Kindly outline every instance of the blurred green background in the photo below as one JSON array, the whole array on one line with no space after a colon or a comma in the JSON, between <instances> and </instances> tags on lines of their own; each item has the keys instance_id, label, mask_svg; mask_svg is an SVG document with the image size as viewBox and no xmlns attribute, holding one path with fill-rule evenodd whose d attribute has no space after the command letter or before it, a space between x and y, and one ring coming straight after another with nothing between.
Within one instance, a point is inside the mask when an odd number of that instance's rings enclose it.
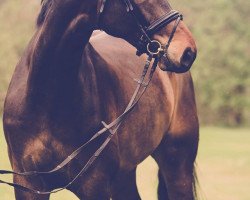
<instances>
[{"instance_id":1,"label":"blurred green background","mask_svg":"<svg viewBox=\"0 0 250 200\"><path fill-rule=\"evenodd\" d=\"M184 15L185 22L191 30L196 40L198 48L198 57L192 69L196 92L197 103L201 125L201 139L198 158L198 172L200 179L203 199L215 200L249 200L250 172L250 70L250 0L191 0L171 0L172 7L181 11ZM15 66L35 29L36 16L39 10L40 0L0 0L0 113L2 113L3 103L8 85ZM155 193L157 182L156 177L145 177L145 174L155 174L157 169L150 158L140 168L138 175L138 183L144 199L149 200L156 199ZM0 150L1 154L0 168L10 168L7 157L6 144L3 136L2 125L0 125ZM10 200L14 199L12 190L0 185L0 200ZM53 199L73 199L70 194L63 193L53 196Z\"/></svg>"}]
</instances>

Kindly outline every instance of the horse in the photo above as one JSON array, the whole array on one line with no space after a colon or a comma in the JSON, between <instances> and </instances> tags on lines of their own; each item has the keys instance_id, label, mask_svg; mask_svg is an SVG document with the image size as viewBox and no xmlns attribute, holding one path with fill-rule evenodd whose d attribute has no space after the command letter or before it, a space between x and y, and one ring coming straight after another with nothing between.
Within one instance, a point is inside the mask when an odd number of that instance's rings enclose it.
<instances>
[{"instance_id":1,"label":"horse","mask_svg":"<svg viewBox=\"0 0 250 200\"><path fill-rule=\"evenodd\" d=\"M135 87L134 78L138 76L147 54L160 52L165 55L159 57L158 65L151 83L144 95L131 113L125 118L118 131L87 172L78 177L67 189L74 193L79 199L94 200L106 199L121 200L125 199L134 200L140 200L136 185L136 166L151 154L159 166L159 177L158 198L168 200L195 200L195 169L194 164L198 146L199 132L199 126L195 102L195 97L192 79L189 70L195 59L197 50L194 39L178 13L173 12L168 2L163 0L44 0L37 21L36 31L16 67L5 99L3 119L5 137L8 145L9 157L13 170L17 172L40 171L48 171L54 168L76 149L91 138L96 131L103 127L101 121L110 122L115 119L124 111ZM89 144L77 157L64 167L55 173L36 176L20 176L14 173L13 182L34 190L51 191L63 186L72 180L102 143L106 135L104 134ZM51 196L17 189L15 193L16 200L48 200ZM90 38L95 29L101 29L112 36L101 33ZM143 54L139 57L135 56L136 50L138 55ZM163 48L168 40L167 48Z\"/></svg>"}]
</instances>

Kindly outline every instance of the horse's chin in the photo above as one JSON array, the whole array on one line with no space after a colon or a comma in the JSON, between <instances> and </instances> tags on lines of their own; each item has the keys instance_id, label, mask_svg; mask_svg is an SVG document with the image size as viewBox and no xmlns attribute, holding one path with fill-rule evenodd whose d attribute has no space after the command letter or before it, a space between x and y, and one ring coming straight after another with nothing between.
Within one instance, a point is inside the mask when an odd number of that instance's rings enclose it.
<instances>
[{"instance_id":1,"label":"horse's chin","mask_svg":"<svg viewBox=\"0 0 250 200\"><path fill-rule=\"evenodd\" d=\"M175 63L170 60L163 57L159 62L158 65L159 66L161 70L171 72L180 73L184 73L190 70L191 66L188 65L178 64Z\"/></svg>"}]
</instances>

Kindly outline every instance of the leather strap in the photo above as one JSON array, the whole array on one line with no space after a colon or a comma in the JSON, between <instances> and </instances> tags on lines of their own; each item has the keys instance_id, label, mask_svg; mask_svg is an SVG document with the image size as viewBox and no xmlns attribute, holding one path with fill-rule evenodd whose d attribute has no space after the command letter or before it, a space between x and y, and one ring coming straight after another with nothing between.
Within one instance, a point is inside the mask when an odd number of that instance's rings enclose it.
<instances>
[{"instance_id":1,"label":"leather strap","mask_svg":"<svg viewBox=\"0 0 250 200\"><path fill-rule=\"evenodd\" d=\"M170 12L164 15L149 25L146 30L147 34L151 36L152 35L160 29L166 25L167 25L178 18L183 19L182 15L177 11L173 10L170 11Z\"/></svg>"}]
</instances>

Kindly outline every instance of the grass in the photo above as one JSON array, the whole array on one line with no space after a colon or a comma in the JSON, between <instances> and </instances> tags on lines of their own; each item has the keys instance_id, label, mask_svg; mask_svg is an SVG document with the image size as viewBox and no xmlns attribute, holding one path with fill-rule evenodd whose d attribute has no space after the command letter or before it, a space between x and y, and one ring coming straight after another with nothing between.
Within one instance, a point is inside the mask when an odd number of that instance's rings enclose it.
<instances>
[{"instance_id":1,"label":"grass","mask_svg":"<svg viewBox=\"0 0 250 200\"><path fill-rule=\"evenodd\" d=\"M236 129L216 128L212 128L210 127L201 129L201 138L199 151L198 158L198 171L200 180L204 193L208 200L249 200L250 198L249 188L250 184L250 129Z\"/></svg>"},{"instance_id":2,"label":"grass","mask_svg":"<svg viewBox=\"0 0 250 200\"><path fill-rule=\"evenodd\" d=\"M250 200L250 195L249 191L250 181L250 129L234 129L210 127L205 127L201 129L200 146L197 161L197 168L200 185L200 189L201 199L212 200ZM149 158L139 166L137 176L139 190L143 200L156 200L157 176L156 177L157 167L152 158ZM3 169L10 168L9 162L7 156L6 145L2 131L2 125L0 125L0 153L1 151L0 168ZM13 190L7 186L0 185L0 200L14 200ZM66 191L51 196L51 200L77 199L74 195ZM11 178L5 178L5 180L11 181Z\"/></svg>"}]
</instances>

